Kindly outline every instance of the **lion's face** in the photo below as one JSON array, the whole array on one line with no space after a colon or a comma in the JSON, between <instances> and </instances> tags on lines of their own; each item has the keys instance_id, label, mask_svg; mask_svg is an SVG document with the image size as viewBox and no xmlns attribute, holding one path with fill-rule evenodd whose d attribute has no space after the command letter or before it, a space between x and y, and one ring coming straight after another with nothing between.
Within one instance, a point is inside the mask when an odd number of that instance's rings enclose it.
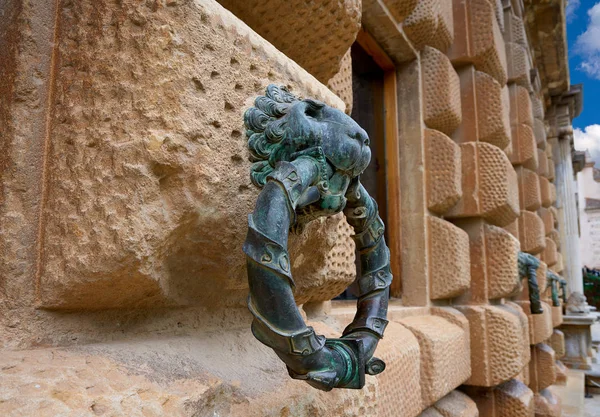
<instances>
[{"instance_id":1,"label":"lion's face","mask_svg":"<svg viewBox=\"0 0 600 417\"><path fill-rule=\"evenodd\" d=\"M303 137L305 143L320 144L328 161L336 171L342 171L351 177L356 177L364 171L370 162L371 154L368 135L354 120L341 111L314 100L303 100L296 103L290 108L286 116L287 127L296 139ZM310 138L307 142L306 138Z\"/></svg>"}]
</instances>

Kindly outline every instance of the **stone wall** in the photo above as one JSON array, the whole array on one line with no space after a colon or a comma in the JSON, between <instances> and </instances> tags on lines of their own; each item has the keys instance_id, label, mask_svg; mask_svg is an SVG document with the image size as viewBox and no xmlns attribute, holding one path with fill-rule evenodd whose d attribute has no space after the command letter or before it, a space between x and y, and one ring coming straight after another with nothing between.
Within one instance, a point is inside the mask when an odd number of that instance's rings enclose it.
<instances>
[{"instance_id":1,"label":"stone wall","mask_svg":"<svg viewBox=\"0 0 600 417\"><path fill-rule=\"evenodd\" d=\"M562 126L553 100L566 76L561 70L545 73L553 57L541 56L536 23L546 15L528 2L502 0L383 0L303 2L248 2L201 0L30 2L14 0L1 5L0 37L8 47L0 51L0 133L4 138L0 160L0 337L3 353L0 363L0 415L338 416L555 416L560 408L550 388L563 369L554 362L564 353L561 307L552 307L544 278L547 267L560 274L568 260L561 253L553 147L547 137ZM250 183L248 153L242 115L269 83L285 85L298 95L316 98L349 113L352 105L352 65L349 49L362 26L396 65L399 152L400 182L402 285L395 287L386 334L376 353L388 367L359 391L340 390L324 393L289 378L281 360L252 336L245 301L248 292L242 242L258 190ZM353 303L331 300L354 280L354 249L350 227L341 215L316 221L289 242L297 300L307 321L320 333L336 338L355 313ZM538 282L542 290L543 314L530 315L529 294L518 278L517 257L519 249L541 259ZM565 35L553 30L558 43Z\"/></svg>"}]
</instances>

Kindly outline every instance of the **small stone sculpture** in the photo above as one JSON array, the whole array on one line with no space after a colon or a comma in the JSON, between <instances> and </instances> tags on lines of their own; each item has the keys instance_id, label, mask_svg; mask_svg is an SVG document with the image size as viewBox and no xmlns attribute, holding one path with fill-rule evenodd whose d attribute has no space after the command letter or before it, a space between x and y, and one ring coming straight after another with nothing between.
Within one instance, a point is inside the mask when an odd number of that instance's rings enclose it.
<instances>
[{"instance_id":1,"label":"small stone sculpture","mask_svg":"<svg viewBox=\"0 0 600 417\"><path fill-rule=\"evenodd\" d=\"M590 311L589 306L586 297L582 293L574 291L568 298L566 305L566 314L579 314L577 315L588 314Z\"/></svg>"},{"instance_id":2,"label":"small stone sculpture","mask_svg":"<svg viewBox=\"0 0 600 417\"><path fill-rule=\"evenodd\" d=\"M252 331L257 339L274 350L285 363L292 378L304 380L314 387L326 391L336 388L363 388L366 373L374 375L385 370L384 362L372 356L388 322L386 318L391 280L389 252L384 239L384 225L378 214L377 205L359 181L359 176L369 164L371 156L368 134L345 113L312 99L301 100L283 87L268 85L265 96L257 97L254 107L248 109L244 116L252 164L251 177L252 183L261 189L254 212L248 216L248 233L243 249L246 255L250 294L247 305L254 316ZM327 339L306 325L295 303L293 292L294 287L287 244L289 230L299 232L309 222L322 216L329 216L342 211L355 231L354 241L360 254L362 276L358 278L359 296L356 316L339 339Z\"/></svg>"}]
</instances>

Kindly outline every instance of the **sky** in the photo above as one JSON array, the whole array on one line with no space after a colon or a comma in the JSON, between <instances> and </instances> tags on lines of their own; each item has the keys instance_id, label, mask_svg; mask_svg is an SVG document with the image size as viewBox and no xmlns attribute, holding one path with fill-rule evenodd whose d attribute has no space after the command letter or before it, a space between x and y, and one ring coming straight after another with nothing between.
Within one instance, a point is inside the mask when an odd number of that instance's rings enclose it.
<instances>
[{"instance_id":1,"label":"sky","mask_svg":"<svg viewBox=\"0 0 600 417\"><path fill-rule=\"evenodd\" d=\"M573 121L574 131L575 148L579 150L589 150L597 167L600 167L600 37L600 0L568 0L567 9L567 31L571 85L583 83L584 89L583 93L584 99L583 110L580 116Z\"/></svg>"}]
</instances>

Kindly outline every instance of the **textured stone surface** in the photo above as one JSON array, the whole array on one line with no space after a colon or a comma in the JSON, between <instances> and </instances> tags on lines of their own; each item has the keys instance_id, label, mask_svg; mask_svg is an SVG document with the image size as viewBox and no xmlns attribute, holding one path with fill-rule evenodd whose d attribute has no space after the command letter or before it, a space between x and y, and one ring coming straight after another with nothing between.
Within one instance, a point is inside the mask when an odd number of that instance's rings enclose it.
<instances>
[{"instance_id":1,"label":"textured stone surface","mask_svg":"<svg viewBox=\"0 0 600 417\"><path fill-rule=\"evenodd\" d=\"M555 355L558 360L563 357L565 353L565 343L564 334L561 330L554 329L552 334L547 342L550 347L555 351Z\"/></svg>"},{"instance_id":2,"label":"textured stone surface","mask_svg":"<svg viewBox=\"0 0 600 417\"><path fill-rule=\"evenodd\" d=\"M469 239L467 233L447 221L434 217L428 217L429 247L430 299L442 299L453 298L459 295L469 288L471 275L470 270Z\"/></svg>"},{"instance_id":3,"label":"textured stone surface","mask_svg":"<svg viewBox=\"0 0 600 417\"><path fill-rule=\"evenodd\" d=\"M534 392L538 392L554 384L556 378L555 359L556 361L555 353L551 347L543 343L541 343L534 346L532 346L530 366L530 387Z\"/></svg>"},{"instance_id":4,"label":"textured stone surface","mask_svg":"<svg viewBox=\"0 0 600 417\"><path fill-rule=\"evenodd\" d=\"M407 16L411 14L419 2L419 0L383 0L384 4L386 5L390 12L393 16L399 23L403 21Z\"/></svg>"},{"instance_id":5,"label":"textured stone surface","mask_svg":"<svg viewBox=\"0 0 600 417\"><path fill-rule=\"evenodd\" d=\"M546 128L542 119L534 118L533 124L533 128L534 134L538 148L545 149L547 145L547 137Z\"/></svg>"},{"instance_id":6,"label":"textured stone surface","mask_svg":"<svg viewBox=\"0 0 600 417\"><path fill-rule=\"evenodd\" d=\"M535 255L541 253L544 249L546 244L544 223L540 217L535 213L527 211L522 211L518 219L519 235L521 247L522 251Z\"/></svg>"},{"instance_id":7,"label":"textured stone surface","mask_svg":"<svg viewBox=\"0 0 600 417\"><path fill-rule=\"evenodd\" d=\"M455 205L462 195L461 162L461 156L460 147L443 133L428 128L425 132L425 167L427 178L427 204L429 209L437 213L442 214Z\"/></svg>"},{"instance_id":8,"label":"textured stone surface","mask_svg":"<svg viewBox=\"0 0 600 417\"><path fill-rule=\"evenodd\" d=\"M521 45L510 42L506 44L506 56L507 66L508 82L514 82L524 87L528 90L531 90L530 74L531 66L528 51Z\"/></svg>"},{"instance_id":9,"label":"textured stone surface","mask_svg":"<svg viewBox=\"0 0 600 417\"><path fill-rule=\"evenodd\" d=\"M523 87L516 84L509 84L508 88L510 100L510 113L511 125L515 126L520 124L524 124L533 127L533 116L531 100L529 93L526 88Z\"/></svg>"},{"instance_id":10,"label":"textured stone surface","mask_svg":"<svg viewBox=\"0 0 600 417\"><path fill-rule=\"evenodd\" d=\"M550 207L556 199L555 193L555 189L552 183L549 182L547 178L539 176L539 185L541 196L541 202L544 207Z\"/></svg>"},{"instance_id":11,"label":"textured stone surface","mask_svg":"<svg viewBox=\"0 0 600 417\"><path fill-rule=\"evenodd\" d=\"M278 0L266 2L255 0L219 0L221 4L241 19L260 35L322 82L326 82L338 72L342 58L354 41L360 27L362 9L360 0L325 0L316 4L298 0L292 1ZM293 13L282 13L283 10L294 11Z\"/></svg>"},{"instance_id":12,"label":"textured stone surface","mask_svg":"<svg viewBox=\"0 0 600 417\"><path fill-rule=\"evenodd\" d=\"M543 301L541 303L543 310L543 314L531 314L530 305L530 301L516 301L522 308L525 313L528 317L529 323L529 338L531 346L544 342L552 335L553 329L551 306Z\"/></svg>"},{"instance_id":13,"label":"textured stone surface","mask_svg":"<svg viewBox=\"0 0 600 417\"><path fill-rule=\"evenodd\" d=\"M519 187L519 198L521 210L536 211L541 205L541 197L539 176L533 171L519 166L516 170Z\"/></svg>"},{"instance_id":14,"label":"textured stone surface","mask_svg":"<svg viewBox=\"0 0 600 417\"><path fill-rule=\"evenodd\" d=\"M454 218L481 216L493 224L503 226L510 224L518 216L518 191L516 174L506 155L498 147L485 143L471 143L461 144L462 172L462 184L463 196L455 206L447 212L447 217Z\"/></svg>"},{"instance_id":15,"label":"textured stone surface","mask_svg":"<svg viewBox=\"0 0 600 417\"><path fill-rule=\"evenodd\" d=\"M529 169L535 169L539 161L535 138L531 127L521 124L512 127L512 152L510 156L510 160L513 165L522 165Z\"/></svg>"},{"instance_id":16,"label":"textured stone surface","mask_svg":"<svg viewBox=\"0 0 600 417\"><path fill-rule=\"evenodd\" d=\"M377 356L386 363L386 370L377 377L378 387L378 417L394 417L398 415L416 415L423 409L420 384L421 377L420 356L420 349L418 340L408 329L394 322L390 322L386 329L385 336L378 345ZM403 381L414 381L409 385Z\"/></svg>"},{"instance_id":17,"label":"textured stone surface","mask_svg":"<svg viewBox=\"0 0 600 417\"><path fill-rule=\"evenodd\" d=\"M59 23L54 111L48 115L48 131L53 139L48 147L45 192L38 272L40 306L71 309L171 305L227 303L229 295L243 304L245 281L244 259L239 249L245 236L246 214L250 212L258 191L250 185L242 113L270 82L288 83L294 92L320 99L343 109L343 104L321 84L212 0L157 8L126 2L119 6L68 3L58 14ZM325 267L327 252L335 246L338 225L334 224L327 239L309 242L311 232L291 242L291 249L301 248L311 260L311 266L296 259L297 276L301 281L316 264ZM96 29L95 41L87 43L91 27ZM317 241L325 242L326 247L317 248ZM124 23L112 26L115 19ZM222 288L233 290L224 295Z\"/></svg>"},{"instance_id":18,"label":"textured stone surface","mask_svg":"<svg viewBox=\"0 0 600 417\"><path fill-rule=\"evenodd\" d=\"M551 306L552 310L552 324L555 328L559 326L563 323L563 317L562 306Z\"/></svg>"},{"instance_id":19,"label":"textured stone surface","mask_svg":"<svg viewBox=\"0 0 600 417\"><path fill-rule=\"evenodd\" d=\"M534 402L535 404L535 417L559 417L562 415L561 408L561 403L560 398L547 388L547 389L542 390L539 394L535 394Z\"/></svg>"},{"instance_id":20,"label":"textured stone surface","mask_svg":"<svg viewBox=\"0 0 600 417\"><path fill-rule=\"evenodd\" d=\"M478 417L479 413L475 402L462 392L458 391L453 391L434 404L433 408L439 412L444 417Z\"/></svg>"},{"instance_id":21,"label":"textured stone surface","mask_svg":"<svg viewBox=\"0 0 600 417\"><path fill-rule=\"evenodd\" d=\"M489 284L488 299L496 299L505 297L513 293L518 286L518 270L517 266L518 252L520 248L519 242L511 234L500 228L495 226L485 225L486 262L487 270L487 277Z\"/></svg>"},{"instance_id":22,"label":"textured stone surface","mask_svg":"<svg viewBox=\"0 0 600 417\"><path fill-rule=\"evenodd\" d=\"M452 137L460 143L478 140L492 144L504 150L510 143L511 138L510 115L510 103L508 89L488 74L475 70L473 66L466 66L459 70L459 75L461 87L461 98L463 121L460 127Z\"/></svg>"},{"instance_id":23,"label":"textured stone surface","mask_svg":"<svg viewBox=\"0 0 600 417\"><path fill-rule=\"evenodd\" d=\"M440 317L432 316L419 316L415 317L409 317L399 320L401 324L411 330L418 339L421 353L421 390L424 405L429 406L444 396L469 378L471 365L469 354L469 336L462 328Z\"/></svg>"},{"instance_id":24,"label":"textured stone surface","mask_svg":"<svg viewBox=\"0 0 600 417\"><path fill-rule=\"evenodd\" d=\"M350 50L350 48L343 57L340 63L340 70L329 80L327 84L331 91L343 100L346 106L345 113L350 115L352 111L353 101L352 78L352 60Z\"/></svg>"},{"instance_id":25,"label":"textured stone surface","mask_svg":"<svg viewBox=\"0 0 600 417\"><path fill-rule=\"evenodd\" d=\"M546 246L542 254L541 258L547 265L551 267L558 262L558 254L557 250L556 245L552 239L546 237Z\"/></svg>"},{"instance_id":26,"label":"textured stone surface","mask_svg":"<svg viewBox=\"0 0 600 417\"><path fill-rule=\"evenodd\" d=\"M453 67L446 55L436 49L429 47L425 47L421 53L421 66L422 70L424 118L425 123L428 127L438 130L450 136L461 122L461 97L459 77Z\"/></svg>"},{"instance_id":27,"label":"textured stone surface","mask_svg":"<svg viewBox=\"0 0 600 417\"><path fill-rule=\"evenodd\" d=\"M568 369L561 361L557 360L555 363L555 368L557 377L556 378L555 385L566 385L568 376L567 377Z\"/></svg>"},{"instance_id":28,"label":"textured stone surface","mask_svg":"<svg viewBox=\"0 0 600 417\"><path fill-rule=\"evenodd\" d=\"M477 69L491 75L503 86L507 80L507 68L505 45L495 14L494 6L488 0L453 0L454 23L455 33L455 41L449 52L449 56L453 63L459 64L470 63L474 64Z\"/></svg>"},{"instance_id":29,"label":"textured stone surface","mask_svg":"<svg viewBox=\"0 0 600 417\"><path fill-rule=\"evenodd\" d=\"M410 15L404 20L403 29L415 48L420 51L426 45L431 46L441 51L446 51L452 43L454 38L454 25L452 5L450 1L440 0L420 0Z\"/></svg>"},{"instance_id":30,"label":"textured stone surface","mask_svg":"<svg viewBox=\"0 0 600 417\"><path fill-rule=\"evenodd\" d=\"M506 43L513 42L511 43L516 43L526 48L528 47L527 35L523 21L520 17L514 14L512 8L506 8L504 11L504 23L505 21L504 39Z\"/></svg>"},{"instance_id":31,"label":"textured stone surface","mask_svg":"<svg viewBox=\"0 0 600 417\"><path fill-rule=\"evenodd\" d=\"M537 173L541 176L548 178L549 174L548 161L545 151L539 149L537 150L538 158L537 157L538 161ZM532 169L534 168L528 166L527 168Z\"/></svg>"},{"instance_id":32,"label":"textured stone surface","mask_svg":"<svg viewBox=\"0 0 600 417\"><path fill-rule=\"evenodd\" d=\"M471 362L472 366L471 377L465 384L472 385L490 387L508 380L520 372L524 365L522 352L523 340L523 334L521 328L521 321L516 313L508 307L500 306L457 306L456 308L464 314L469 321L470 331Z\"/></svg>"},{"instance_id":33,"label":"textured stone surface","mask_svg":"<svg viewBox=\"0 0 600 417\"><path fill-rule=\"evenodd\" d=\"M464 387L464 391L476 402L481 417L532 417L534 412L534 393L523 383L515 379L512 379L493 388Z\"/></svg>"}]
</instances>

